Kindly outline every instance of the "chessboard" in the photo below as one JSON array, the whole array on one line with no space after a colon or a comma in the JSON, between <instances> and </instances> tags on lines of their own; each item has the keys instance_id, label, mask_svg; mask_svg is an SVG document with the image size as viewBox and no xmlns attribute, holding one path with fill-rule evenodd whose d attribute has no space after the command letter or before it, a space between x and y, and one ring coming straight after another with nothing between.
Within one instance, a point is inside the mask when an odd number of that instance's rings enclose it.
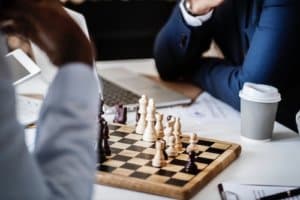
<instances>
[{"instance_id":1,"label":"chessboard","mask_svg":"<svg viewBox=\"0 0 300 200\"><path fill-rule=\"evenodd\" d=\"M182 200L188 200L219 173L238 157L241 151L241 146L237 144L199 137L197 144L198 153L195 162L198 168L197 172L193 174L184 172L184 167L188 161L188 153L185 151L174 158L169 158L165 167L159 168L153 167L151 162L156 150L154 143L146 142L142 140L142 135L135 133L135 126L116 124L109 124L110 137L109 142L112 155L104 162L98 165L97 179L97 183L105 185L164 196ZM183 147L186 148L189 144L189 136L183 133L182 139Z\"/></svg>"}]
</instances>

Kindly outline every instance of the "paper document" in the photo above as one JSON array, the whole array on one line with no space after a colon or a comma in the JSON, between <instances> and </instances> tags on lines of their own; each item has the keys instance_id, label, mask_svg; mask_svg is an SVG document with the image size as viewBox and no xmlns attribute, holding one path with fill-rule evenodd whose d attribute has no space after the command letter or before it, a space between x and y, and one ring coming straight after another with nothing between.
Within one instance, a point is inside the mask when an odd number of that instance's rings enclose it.
<instances>
[{"instance_id":1,"label":"paper document","mask_svg":"<svg viewBox=\"0 0 300 200\"><path fill-rule=\"evenodd\" d=\"M256 200L263 197L292 189L297 188L297 186L282 186L266 185L262 185L242 184L225 182L218 185L220 194L222 200ZM300 195L288 198L286 199L288 200L300 200Z\"/></svg>"}]
</instances>

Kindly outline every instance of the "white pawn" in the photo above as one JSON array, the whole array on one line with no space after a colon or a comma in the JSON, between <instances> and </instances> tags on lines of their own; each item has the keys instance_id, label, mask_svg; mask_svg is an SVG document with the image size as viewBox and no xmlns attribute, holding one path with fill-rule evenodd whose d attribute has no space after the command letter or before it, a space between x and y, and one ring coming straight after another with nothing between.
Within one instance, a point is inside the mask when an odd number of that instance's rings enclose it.
<instances>
[{"instance_id":1,"label":"white pawn","mask_svg":"<svg viewBox=\"0 0 300 200\"><path fill-rule=\"evenodd\" d=\"M139 108L138 113L140 114L140 118L139 118L136 128L136 133L141 134L143 134L144 131L146 126L146 115L147 111L146 110L148 102L148 97L146 95L142 95L142 96L139 100Z\"/></svg>"},{"instance_id":2,"label":"white pawn","mask_svg":"<svg viewBox=\"0 0 300 200\"><path fill-rule=\"evenodd\" d=\"M193 151L197 152L197 148L196 150L197 146L196 147L197 143L197 140L198 142L197 135L195 133L191 133L190 138L190 143L187 147L186 151L188 152Z\"/></svg>"},{"instance_id":3,"label":"white pawn","mask_svg":"<svg viewBox=\"0 0 300 200\"><path fill-rule=\"evenodd\" d=\"M156 141L157 138L155 129L154 125L155 119L155 113L156 111L154 101L153 99L149 99L147 110L146 121L147 121L147 125L144 131L143 136L143 140L148 142L152 142Z\"/></svg>"},{"instance_id":4,"label":"white pawn","mask_svg":"<svg viewBox=\"0 0 300 200\"><path fill-rule=\"evenodd\" d=\"M157 136L158 140L159 139L163 138L164 134L163 129L163 122L162 124L163 118L163 114L157 113L155 115L156 121L155 128Z\"/></svg>"},{"instance_id":5,"label":"white pawn","mask_svg":"<svg viewBox=\"0 0 300 200\"><path fill-rule=\"evenodd\" d=\"M156 140L156 152L154 158L152 160L152 166L155 167L162 167L166 165L166 162L165 161L163 152L164 148L164 143L162 141L158 140L157 142Z\"/></svg>"},{"instance_id":6,"label":"white pawn","mask_svg":"<svg viewBox=\"0 0 300 200\"><path fill-rule=\"evenodd\" d=\"M170 157L176 157L177 155L177 151L175 147L175 138L173 135L169 137L169 146L166 150L167 155Z\"/></svg>"},{"instance_id":7,"label":"white pawn","mask_svg":"<svg viewBox=\"0 0 300 200\"><path fill-rule=\"evenodd\" d=\"M169 139L173 134L173 125L172 121L167 121L167 125L164 131L164 135L163 139L166 141L166 145L169 146Z\"/></svg>"},{"instance_id":8,"label":"white pawn","mask_svg":"<svg viewBox=\"0 0 300 200\"><path fill-rule=\"evenodd\" d=\"M178 135L180 138L182 135L181 128L181 124L180 119L181 118L177 117L174 124L174 135Z\"/></svg>"}]
</instances>

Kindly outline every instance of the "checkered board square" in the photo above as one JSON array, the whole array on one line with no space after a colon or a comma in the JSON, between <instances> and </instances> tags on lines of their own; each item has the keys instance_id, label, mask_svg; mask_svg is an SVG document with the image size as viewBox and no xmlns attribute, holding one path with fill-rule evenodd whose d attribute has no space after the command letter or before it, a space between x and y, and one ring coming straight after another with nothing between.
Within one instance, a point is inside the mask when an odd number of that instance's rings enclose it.
<instances>
[{"instance_id":1,"label":"checkered board square","mask_svg":"<svg viewBox=\"0 0 300 200\"><path fill-rule=\"evenodd\" d=\"M154 143L142 141L142 135L135 133L135 127L126 125L113 124L109 125L110 133L109 143L111 148L112 154L104 163L98 165L97 182L101 184L113 186L137 191L144 192L181 199L188 199L196 193L210 180L220 172L234 160L237 158L241 151L240 145L206 138L198 138L196 164L198 168L198 172L193 174L187 173L183 170L189 158L187 152L185 151L174 158L169 158L165 167L159 168L152 167L152 159L156 151ZM189 144L189 136L182 136L183 147L186 148Z\"/></svg>"}]
</instances>

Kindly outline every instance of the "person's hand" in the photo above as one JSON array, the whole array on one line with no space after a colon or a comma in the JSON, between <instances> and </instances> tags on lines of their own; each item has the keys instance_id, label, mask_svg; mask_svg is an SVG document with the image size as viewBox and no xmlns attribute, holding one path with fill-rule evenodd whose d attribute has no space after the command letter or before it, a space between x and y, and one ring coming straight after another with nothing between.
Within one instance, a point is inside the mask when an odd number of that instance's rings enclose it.
<instances>
[{"instance_id":1,"label":"person's hand","mask_svg":"<svg viewBox=\"0 0 300 200\"><path fill-rule=\"evenodd\" d=\"M53 63L58 66L62 66L64 64L72 62L81 62L92 66L94 58L92 45L80 28L66 12L58 0L4 0L0 9L0 29L7 33L19 34L28 38L38 45L41 49L45 51Z\"/></svg>"},{"instance_id":2,"label":"person's hand","mask_svg":"<svg viewBox=\"0 0 300 200\"><path fill-rule=\"evenodd\" d=\"M192 13L194 15L204 15L206 14L214 8L218 6L223 3L224 0L185 0L186 2L185 1L186 6L190 13Z\"/></svg>"}]
</instances>

